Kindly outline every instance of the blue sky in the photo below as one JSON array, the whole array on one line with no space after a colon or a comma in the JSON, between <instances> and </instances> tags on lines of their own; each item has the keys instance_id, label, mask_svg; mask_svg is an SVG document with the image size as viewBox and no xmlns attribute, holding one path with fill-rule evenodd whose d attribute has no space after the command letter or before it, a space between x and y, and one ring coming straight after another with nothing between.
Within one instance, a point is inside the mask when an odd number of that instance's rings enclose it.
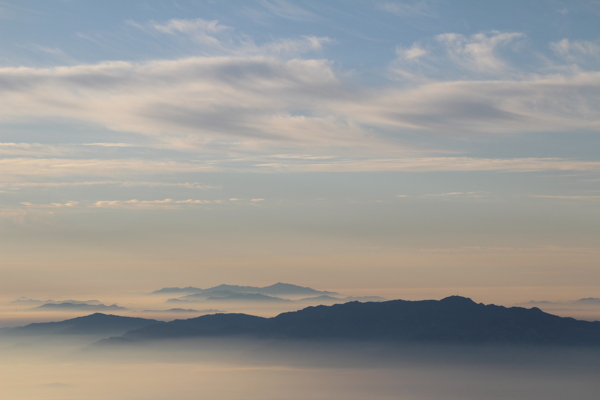
<instances>
[{"instance_id":1,"label":"blue sky","mask_svg":"<svg viewBox=\"0 0 600 400\"><path fill-rule=\"evenodd\" d=\"M531 293L558 298L564 293L600 296L597 285L600 235L600 112L600 3L595 1L432 1L428 2L304 1L204 1L1 1L0 6L0 164L0 215L4 240L8 245L3 273L16 293L31 288L95 287L102 276L105 287L170 285L261 284L285 280L313 286L396 289L436 295L459 288L467 294L508 293L519 300Z\"/></svg>"}]
</instances>

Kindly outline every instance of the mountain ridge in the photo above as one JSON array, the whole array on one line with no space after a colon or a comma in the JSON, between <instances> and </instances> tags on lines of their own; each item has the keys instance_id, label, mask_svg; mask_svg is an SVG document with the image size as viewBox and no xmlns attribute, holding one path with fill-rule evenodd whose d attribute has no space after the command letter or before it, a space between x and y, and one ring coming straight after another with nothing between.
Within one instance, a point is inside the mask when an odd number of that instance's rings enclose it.
<instances>
[{"instance_id":1,"label":"mountain ridge","mask_svg":"<svg viewBox=\"0 0 600 400\"><path fill-rule=\"evenodd\" d=\"M0 332L10 336L21 335L25 336L48 335L121 335L131 330L143 327L142 326L159 324L165 322L159 320L133 317L128 317L99 313L94 313L89 315L55 322L38 323L34 323L19 327L9 328L3 328Z\"/></svg>"},{"instance_id":2,"label":"mountain ridge","mask_svg":"<svg viewBox=\"0 0 600 400\"><path fill-rule=\"evenodd\" d=\"M196 287L190 286L182 288L176 287L168 287L156 290L149 294L171 294L175 293L188 294L209 294L214 292L227 291L235 293L249 293L269 295L286 295L290 296L309 295L336 295L336 292L325 291L321 291L308 287L304 287L287 283L278 282L274 284L264 287L246 286L223 284L204 289Z\"/></svg>"},{"instance_id":3,"label":"mountain ridge","mask_svg":"<svg viewBox=\"0 0 600 400\"><path fill-rule=\"evenodd\" d=\"M422 300L418 301L396 300L381 302L350 302L328 306L322 305L309 307L267 318L245 314L220 313L185 319L178 319L168 322L140 318L122 317L98 313L59 322L31 324L23 327L7 328L1 331L21 335L38 334L102 334L117 336L102 340L102 344L143 342L156 340L190 338L214 338L227 337L278 340L346 340L372 342L459 344L519 344L542 345L583 345L600 346L600 321L584 321L545 313L538 308L506 307L491 304L487 305L459 296L452 296L439 300Z\"/></svg>"},{"instance_id":4,"label":"mountain ridge","mask_svg":"<svg viewBox=\"0 0 600 400\"><path fill-rule=\"evenodd\" d=\"M470 299L458 296L452 296L439 300L427 300L417 301L395 300L383 302L351 302L327 306L321 305L283 313L271 318L254 317L243 314L217 314L169 322L160 326L150 325L126 333L123 337L132 340L151 340L171 338L230 336L271 339L330 340L343 340L472 344L496 343L558 345L600 345L600 322L579 321L546 313L537 308L508 307L476 303ZM210 324L218 320L218 326Z\"/></svg>"}]
</instances>

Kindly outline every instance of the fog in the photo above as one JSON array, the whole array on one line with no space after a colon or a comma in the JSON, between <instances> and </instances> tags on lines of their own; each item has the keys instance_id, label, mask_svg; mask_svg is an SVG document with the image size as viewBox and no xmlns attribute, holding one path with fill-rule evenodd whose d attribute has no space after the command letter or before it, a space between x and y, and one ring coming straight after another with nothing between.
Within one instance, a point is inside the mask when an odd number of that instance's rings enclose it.
<instances>
[{"instance_id":1,"label":"fog","mask_svg":"<svg viewBox=\"0 0 600 400\"><path fill-rule=\"evenodd\" d=\"M135 345L95 345L96 337L71 337L49 341L33 338L3 338L1 344L2 358L0 362L2 381L1 398L14 400L37 399L118 400L209 399L213 400L246 399L328 399L424 399L435 400L516 399L531 400L596 399L600 385L597 380L600 369L600 349L508 346L446 346L426 345L414 346L359 342L320 342L214 339L146 343Z\"/></svg>"},{"instance_id":2,"label":"fog","mask_svg":"<svg viewBox=\"0 0 600 400\"><path fill-rule=\"evenodd\" d=\"M244 302L192 301L185 303L168 303L167 299L177 297L173 295L151 296L144 293L128 294L100 293L95 295L72 295L57 299L53 296L39 296L43 302L33 304L25 303L15 303L15 298L0 298L0 328L7 327L21 326L30 323L59 321L87 315L97 312L116 315L154 319L168 321L175 319L186 319L219 312L230 313L243 313L267 317L272 317L282 312L298 310L314 304L294 301L279 303ZM106 305L114 305L122 306L126 310L42 310L35 308L46 302L46 297L52 297L59 302L74 298L78 301L97 300ZM192 311L169 311L173 308Z\"/></svg>"},{"instance_id":3,"label":"fog","mask_svg":"<svg viewBox=\"0 0 600 400\"><path fill-rule=\"evenodd\" d=\"M98 342L107 337L102 335L76 335L10 336L0 333L0 398L12 400L88 400L255 399L293 399L312 400L363 399L458 400L503 399L530 400L597 399L600 388L600 348L511 346L403 345L379 342L351 342L274 340L202 339L147 341L125 344ZM98 294L92 295L36 296L40 300L94 300L107 305L118 304L127 310L106 312L111 314L165 320L191 318L218 310L225 312L239 312L268 317L287 311L303 308L311 304L294 302L270 304L234 302L194 302L184 305L165 303L174 295L150 296L146 293ZM16 302L12 299L4 299L0 318L2 326L24 325L30 322L57 321L91 314L90 311L46 311L32 310L38 303ZM588 306L589 319L596 319L598 307ZM194 312L169 312L174 307L198 310ZM563 307L563 316L575 309Z\"/></svg>"}]
</instances>

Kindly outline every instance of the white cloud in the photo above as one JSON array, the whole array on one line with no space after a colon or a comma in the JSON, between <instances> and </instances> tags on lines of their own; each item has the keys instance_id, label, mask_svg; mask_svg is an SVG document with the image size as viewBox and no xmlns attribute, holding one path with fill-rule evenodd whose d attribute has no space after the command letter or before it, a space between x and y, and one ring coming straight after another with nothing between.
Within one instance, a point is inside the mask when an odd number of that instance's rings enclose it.
<instances>
[{"instance_id":1,"label":"white cloud","mask_svg":"<svg viewBox=\"0 0 600 400\"><path fill-rule=\"evenodd\" d=\"M158 32L174 35L180 33L186 34L196 41L203 44L216 45L220 45L220 40L214 36L218 34L233 28L219 24L217 20L207 21L199 18L191 20L187 19L170 19L166 24L152 23L149 25Z\"/></svg>"},{"instance_id":2,"label":"white cloud","mask_svg":"<svg viewBox=\"0 0 600 400\"><path fill-rule=\"evenodd\" d=\"M481 73L490 73L494 74L506 72L508 65L498 55L497 51L499 47L505 46L524 36L522 33L514 32L505 33L499 32L492 32L488 33L480 33L472 35L468 37L460 34L450 33L438 35L437 40L446 46L448 57L457 64L466 69Z\"/></svg>"},{"instance_id":3,"label":"white cloud","mask_svg":"<svg viewBox=\"0 0 600 400\"><path fill-rule=\"evenodd\" d=\"M346 105L345 112L363 120L360 122L407 129L424 130L444 134L467 135L560 131L598 131L600 127L600 72L581 72L571 76L535 76L528 79L515 80L435 82L402 89L390 89L364 101Z\"/></svg>"},{"instance_id":4,"label":"white cloud","mask_svg":"<svg viewBox=\"0 0 600 400\"><path fill-rule=\"evenodd\" d=\"M148 176L164 173L177 173L211 171L217 170L215 166L196 163L190 163L171 161L157 161L134 159L72 159L52 158L48 159L38 158L6 158L0 160L0 177L5 183L20 182L24 177L45 178L51 178L81 176L104 176L113 178L117 177Z\"/></svg>"},{"instance_id":5,"label":"white cloud","mask_svg":"<svg viewBox=\"0 0 600 400\"><path fill-rule=\"evenodd\" d=\"M260 44L255 43L250 37L236 32L232 27L222 25L216 20L209 21L198 18L196 19L172 19L163 24L155 22L144 24L128 21L129 24L150 34L163 34L178 38L185 38L200 46L204 54L225 55L240 55L280 56L287 57L311 51L319 51L323 49L324 45L336 42L328 37L304 36L292 39L288 38L277 39Z\"/></svg>"},{"instance_id":6,"label":"white cloud","mask_svg":"<svg viewBox=\"0 0 600 400\"><path fill-rule=\"evenodd\" d=\"M28 207L45 208L71 208L79 206L79 202L73 201L67 201L69 202L61 203L37 204L35 204L28 202L23 202L19 203L21 204Z\"/></svg>"},{"instance_id":7,"label":"white cloud","mask_svg":"<svg viewBox=\"0 0 600 400\"><path fill-rule=\"evenodd\" d=\"M178 187L190 189L215 189L219 187L190 182L162 182L158 181L154 182L148 181L85 181L63 182L6 182L0 183L0 187L7 188L59 188L68 187L89 186L110 185L127 187L136 186L163 187Z\"/></svg>"},{"instance_id":8,"label":"white cloud","mask_svg":"<svg viewBox=\"0 0 600 400\"><path fill-rule=\"evenodd\" d=\"M123 201L119 200L99 201L95 202L91 207L100 208L116 208L139 209L176 209L183 205L216 204L222 203L220 200L200 200L196 199L178 200L169 199L157 200L143 200L133 199Z\"/></svg>"},{"instance_id":9,"label":"white cloud","mask_svg":"<svg viewBox=\"0 0 600 400\"><path fill-rule=\"evenodd\" d=\"M289 110L306 109L317 112L319 103L339 93L341 88L328 62L320 60L297 60L281 61L272 58L256 57L198 57L171 61L155 61L141 64L117 62L46 69L20 68L0 68L1 105L5 120L37 116L74 118L100 124L110 129L157 135L167 133L192 134L210 139L241 138L274 141L309 138L312 128L305 124L325 125L323 129L330 129L334 121L317 115L305 115L298 117L288 114ZM269 131L270 124L279 124L279 131Z\"/></svg>"},{"instance_id":10,"label":"white cloud","mask_svg":"<svg viewBox=\"0 0 600 400\"><path fill-rule=\"evenodd\" d=\"M9 122L27 121L33 118L62 118L96 124L112 131L143 134L154 138L153 149L204 150L215 158L198 163L176 163L134 160L99 160L109 153L91 153L93 148L126 148L134 145L118 141L87 143L90 160L69 160L67 156L83 150L52 145L5 143L0 152L20 159L5 161L11 175L27 174L28 168L42 169L42 176L62 175L61 169L75 168L105 176L123 166L124 171L133 172L138 164L165 171L217 170L223 167L217 164L234 160L249 161L249 154L258 155L255 164L265 165L265 155L291 154L290 158L326 157L330 154L366 157L376 153L392 157L419 150L388 138L398 134L413 134L420 131L458 136L553 131L563 132L598 131L600 124L600 73L576 70L566 74L503 75L510 67L498 53L498 49L515 45L523 35L519 33L486 32L470 36L454 34L439 35L433 42L397 48L397 70L419 82L378 88L361 88L337 73L330 61L249 55L209 56L133 63L124 61L51 68L0 68L0 119ZM185 34L198 30L216 34L230 30L215 21L193 20L173 20L151 28L166 35ZM276 53L297 52L304 47L318 50L328 38L305 37L263 45L259 51ZM474 79L436 80L436 62L443 64L450 60L459 69L473 72ZM572 52L579 46L591 55L593 48L562 41L560 47ZM23 157L46 156L37 160Z\"/></svg>"},{"instance_id":11,"label":"white cloud","mask_svg":"<svg viewBox=\"0 0 600 400\"><path fill-rule=\"evenodd\" d=\"M93 207L104 208L145 208L149 209L162 208L175 208L176 206L172 199L156 200L142 201L135 199L130 200L122 201L115 200L109 201L98 201L94 203Z\"/></svg>"},{"instance_id":12,"label":"white cloud","mask_svg":"<svg viewBox=\"0 0 600 400\"><path fill-rule=\"evenodd\" d=\"M563 200L589 201L600 201L600 195L537 195L532 197L543 198Z\"/></svg>"},{"instance_id":13,"label":"white cloud","mask_svg":"<svg viewBox=\"0 0 600 400\"><path fill-rule=\"evenodd\" d=\"M390 67L391 74L403 80L419 82L430 80L457 80L508 79L522 79L524 59L522 53L524 34L517 32L504 32L493 31L482 32L468 36L455 33L447 33L438 35L432 40L413 43L411 47L397 46L396 50L397 58ZM521 64L518 69L512 65L511 58L517 60Z\"/></svg>"},{"instance_id":14,"label":"white cloud","mask_svg":"<svg viewBox=\"0 0 600 400\"><path fill-rule=\"evenodd\" d=\"M596 173L600 172L600 162L592 161L578 161L556 158L527 158L497 159L465 157L431 157L425 158L349 160L315 163L267 163L255 165L267 170L315 172L319 171L330 172L384 171L423 172L450 171L460 172L468 171L532 172L553 171L582 171Z\"/></svg>"},{"instance_id":15,"label":"white cloud","mask_svg":"<svg viewBox=\"0 0 600 400\"><path fill-rule=\"evenodd\" d=\"M106 200L96 201L92 203L85 203L74 201L70 201L63 203L57 203L37 204L29 202L20 202L21 205L26 207L26 210L63 209L75 209L73 208L84 209L109 208L116 209L179 209L186 206L217 204L222 204L223 200L210 200L194 199L176 200L168 198L159 200L140 200L136 199L126 200ZM14 216L18 217L23 215L23 210L13 209L15 210L0 210L0 212L5 212L7 217Z\"/></svg>"},{"instance_id":16,"label":"white cloud","mask_svg":"<svg viewBox=\"0 0 600 400\"><path fill-rule=\"evenodd\" d=\"M570 76L560 75L534 76L522 79L439 82L427 82L418 86L371 90L361 89L346 90L328 62L323 60L282 60L262 57L195 57L180 60L139 63L117 62L45 69L25 68L0 68L1 108L3 121L18 121L33 117L71 118L98 124L115 131L134 132L162 137L194 137L201 140L195 145L243 149L265 149L274 144L299 151L300 145L344 147L363 150L367 148L390 149L394 146L382 140L372 128L413 131L424 130L445 134L473 134L587 130L597 130L600 126L600 72L579 72Z\"/></svg>"},{"instance_id":17,"label":"white cloud","mask_svg":"<svg viewBox=\"0 0 600 400\"><path fill-rule=\"evenodd\" d=\"M0 154L7 156L56 156L63 155L68 152L64 147L53 145L49 145L37 143L15 143L5 142L0 144Z\"/></svg>"},{"instance_id":18,"label":"white cloud","mask_svg":"<svg viewBox=\"0 0 600 400\"><path fill-rule=\"evenodd\" d=\"M87 146L91 146L108 147L136 147L136 145L128 143L106 143L102 142L104 143L85 143L81 145Z\"/></svg>"},{"instance_id":19,"label":"white cloud","mask_svg":"<svg viewBox=\"0 0 600 400\"><path fill-rule=\"evenodd\" d=\"M363 171L410 171L417 172L450 171L495 171L518 172L553 171L579 171L595 173L600 172L600 162L592 161L581 161L558 158L521 158L505 159L462 157L422 157L408 156L401 158L358 158L354 157L322 158L290 158L273 160L269 155L262 157L223 159L217 162L205 163L127 159L100 160L94 159L65 159L9 158L0 160L0 178L4 181L2 188L86 186L100 184L117 184L121 186L176 186L190 188L206 188L206 186L187 183L171 183L134 181L130 179L142 179L160 174L179 174L222 171L255 172L294 172L311 171L340 172ZM93 176L124 179L120 181L51 182L51 180ZM46 179L49 182L23 182L24 179Z\"/></svg>"},{"instance_id":20,"label":"white cloud","mask_svg":"<svg viewBox=\"0 0 600 400\"><path fill-rule=\"evenodd\" d=\"M559 56L570 62L578 62L580 63L590 59L596 59L600 58L600 44L597 42L579 40L572 41L568 39L563 39L560 41L551 43L550 48Z\"/></svg>"},{"instance_id":21,"label":"white cloud","mask_svg":"<svg viewBox=\"0 0 600 400\"><path fill-rule=\"evenodd\" d=\"M406 60L416 60L428 54L428 51L414 43L411 48L407 49L403 49L399 46L396 50L396 54Z\"/></svg>"}]
</instances>

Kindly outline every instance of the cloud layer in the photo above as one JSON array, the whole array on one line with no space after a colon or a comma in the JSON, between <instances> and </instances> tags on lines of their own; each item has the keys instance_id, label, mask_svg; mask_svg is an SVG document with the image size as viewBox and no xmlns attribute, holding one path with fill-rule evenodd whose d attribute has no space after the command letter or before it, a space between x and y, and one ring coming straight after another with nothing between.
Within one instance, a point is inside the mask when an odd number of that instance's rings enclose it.
<instances>
[{"instance_id":1,"label":"cloud layer","mask_svg":"<svg viewBox=\"0 0 600 400\"><path fill-rule=\"evenodd\" d=\"M331 61L320 59L287 59L263 55L206 56L135 63L126 61L52 68L1 68L0 73L2 119L7 122L23 121L29 118L66 118L97 124L113 131L151 135L176 146L198 148L221 147L225 150L248 151L271 149L275 147L304 148L311 146L361 151L368 148L401 150L399 143L384 138L424 132L445 135L513 134L527 132L597 131L600 127L600 73L581 71L559 74L529 74L515 77L507 63L497 55L496 48L513 43L523 36L518 33L493 33L467 37L455 34L438 35L436 41L443 44L445 57L457 68L495 78L467 80L440 80L428 78L408 85L404 82L387 88L368 88L352 83L351 79L335 69ZM434 68L428 59L435 57L430 50L415 44L406 50L399 49L394 71L415 78L415 73L399 67L417 63L426 70ZM171 21L155 28L168 32L181 32L199 28L197 23ZM574 51L593 52L593 47L560 42L553 47L569 58ZM220 31L219 25L212 22L201 26L206 30ZM319 40L312 39L307 42L318 48Z\"/></svg>"}]
</instances>

